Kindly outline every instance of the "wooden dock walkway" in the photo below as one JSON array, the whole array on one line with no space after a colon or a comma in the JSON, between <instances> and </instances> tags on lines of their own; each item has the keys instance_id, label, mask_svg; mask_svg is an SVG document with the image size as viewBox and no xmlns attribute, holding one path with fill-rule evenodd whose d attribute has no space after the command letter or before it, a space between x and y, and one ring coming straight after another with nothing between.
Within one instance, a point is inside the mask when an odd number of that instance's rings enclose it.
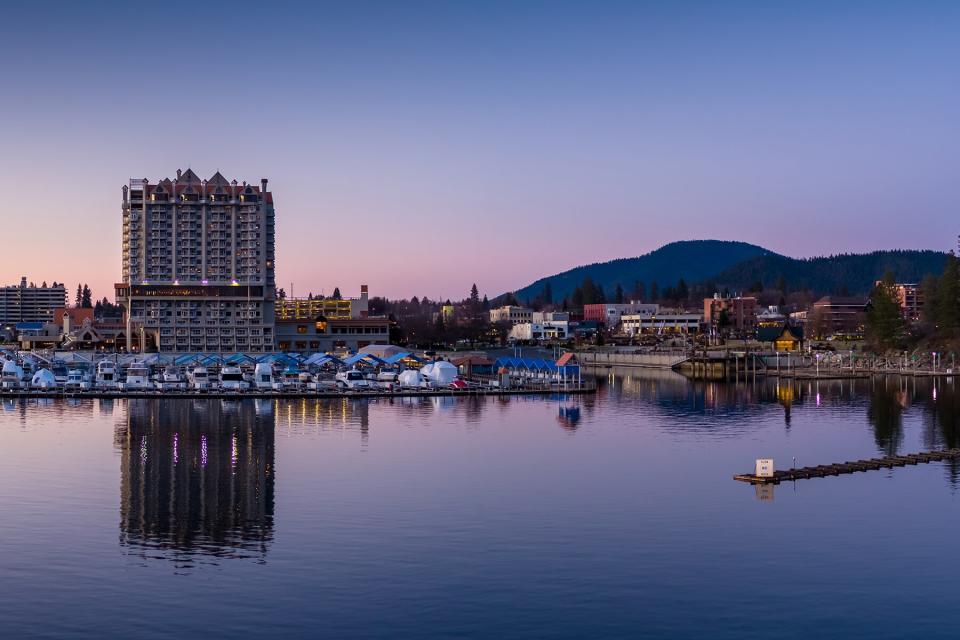
<instances>
[{"instance_id":1,"label":"wooden dock walkway","mask_svg":"<svg viewBox=\"0 0 960 640\"><path fill-rule=\"evenodd\" d=\"M867 471L885 468L901 467L910 464L926 463L960 458L960 448L941 450L897 456L851 461L840 463L775 471L772 477L763 477L752 474L739 474L734 476L734 480L756 484L777 484L781 482L845 474L849 474L860 471Z\"/></svg>"}]
</instances>

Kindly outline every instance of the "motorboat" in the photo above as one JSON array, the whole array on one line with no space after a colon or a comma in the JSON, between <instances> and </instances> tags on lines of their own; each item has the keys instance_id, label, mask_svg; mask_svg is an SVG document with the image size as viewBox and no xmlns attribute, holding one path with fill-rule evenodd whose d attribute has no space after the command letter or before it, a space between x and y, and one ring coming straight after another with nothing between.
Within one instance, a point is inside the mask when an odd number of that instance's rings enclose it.
<instances>
[{"instance_id":1,"label":"motorboat","mask_svg":"<svg viewBox=\"0 0 960 640\"><path fill-rule=\"evenodd\" d=\"M187 381L178 367L172 365L165 368L158 378L155 383L157 389L161 391L185 390L187 385Z\"/></svg>"},{"instance_id":2,"label":"motorboat","mask_svg":"<svg viewBox=\"0 0 960 640\"><path fill-rule=\"evenodd\" d=\"M98 389L115 389L118 385L118 378L115 363L108 360L102 360L97 364L95 380L95 384Z\"/></svg>"},{"instance_id":3,"label":"motorboat","mask_svg":"<svg viewBox=\"0 0 960 640\"><path fill-rule=\"evenodd\" d=\"M152 387L149 374L149 368L142 362L135 361L127 367L124 380L118 384L119 389L126 391L139 391L151 389Z\"/></svg>"},{"instance_id":4,"label":"motorboat","mask_svg":"<svg viewBox=\"0 0 960 640\"><path fill-rule=\"evenodd\" d=\"M236 366L228 365L222 367L220 373L220 389L223 391L244 391L249 388L249 384L244 379L242 370Z\"/></svg>"},{"instance_id":5,"label":"motorboat","mask_svg":"<svg viewBox=\"0 0 960 640\"><path fill-rule=\"evenodd\" d=\"M207 368L203 366L196 366L187 373L189 387L191 390L202 391L207 391L211 389L213 385Z\"/></svg>"},{"instance_id":6,"label":"motorboat","mask_svg":"<svg viewBox=\"0 0 960 640\"><path fill-rule=\"evenodd\" d=\"M52 372L58 386L64 386L67 380L68 374L69 372L66 364L61 361L54 361L50 368L51 374Z\"/></svg>"},{"instance_id":7,"label":"motorboat","mask_svg":"<svg viewBox=\"0 0 960 640\"><path fill-rule=\"evenodd\" d=\"M260 362L255 365L254 372L254 388L261 391L271 391L277 388L273 375L272 365L265 362Z\"/></svg>"},{"instance_id":8,"label":"motorboat","mask_svg":"<svg viewBox=\"0 0 960 640\"><path fill-rule=\"evenodd\" d=\"M22 367L12 360L6 360L0 372L0 388L7 390L19 390L25 388L24 372Z\"/></svg>"},{"instance_id":9,"label":"motorboat","mask_svg":"<svg viewBox=\"0 0 960 640\"><path fill-rule=\"evenodd\" d=\"M324 392L330 392L338 390L340 384L328 374L315 373L306 384L306 389L311 391Z\"/></svg>"},{"instance_id":10,"label":"motorboat","mask_svg":"<svg viewBox=\"0 0 960 640\"><path fill-rule=\"evenodd\" d=\"M53 372L46 368L41 368L36 371L31 380L31 388L35 389L46 390L56 389L58 385L56 378Z\"/></svg>"},{"instance_id":11,"label":"motorboat","mask_svg":"<svg viewBox=\"0 0 960 640\"><path fill-rule=\"evenodd\" d=\"M357 390L365 390L369 388L369 383L364 376L362 372L356 369L342 371L337 373L335 378L338 388L342 389Z\"/></svg>"},{"instance_id":12,"label":"motorboat","mask_svg":"<svg viewBox=\"0 0 960 640\"><path fill-rule=\"evenodd\" d=\"M66 380L64 384L64 389L75 391L83 391L92 389L92 378L88 371L81 369L72 369L68 371Z\"/></svg>"},{"instance_id":13,"label":"motorboat","mask_svg":"<svg viewBox=\"0 0 960 640\"><path fill-rule=\"evenodd\" d=\"M280 382L282 390L287 391L298 391L301 387L301 381L300 372L296 367L290 366L282 373Z\"/></svg>"}]
</instances>

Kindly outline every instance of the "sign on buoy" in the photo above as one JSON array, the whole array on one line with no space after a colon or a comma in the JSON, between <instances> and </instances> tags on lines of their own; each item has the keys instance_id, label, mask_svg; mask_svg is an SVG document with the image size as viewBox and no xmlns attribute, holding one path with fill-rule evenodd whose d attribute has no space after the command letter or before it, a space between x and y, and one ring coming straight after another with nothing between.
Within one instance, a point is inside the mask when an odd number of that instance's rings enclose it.
<instances>
[{"instance_id":1,"label":"sign on buoy","mask_svg":"<svg viewBox=\"0 0 960 640\"><path fill-rule=\"evenodd\" d=\"M757 459L756 464L755 475L758 477L774 477L774 459Z\"/></svg>"}]
</instances>

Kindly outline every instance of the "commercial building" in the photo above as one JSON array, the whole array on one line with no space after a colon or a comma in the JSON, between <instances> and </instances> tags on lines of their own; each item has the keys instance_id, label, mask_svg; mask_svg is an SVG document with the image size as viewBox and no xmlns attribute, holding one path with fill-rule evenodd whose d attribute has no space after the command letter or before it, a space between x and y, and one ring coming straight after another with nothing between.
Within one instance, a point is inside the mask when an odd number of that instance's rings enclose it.
<instances>
[{"instance_id":1,"label":"commercial building","mask_svg":"<svg viewBox=\"0 0 960 640\"><path fill-rule=\"evenodd\" d=\"M725 327L735 332L746 332L753 331L757 325L756 313L758 300L754 297L724 297L716 294L711 298L704 299L704 322L714 329L720 328L721 318L725 315L728 323Z\"/></svg>"},{"instance_id":2,"label":"commercial building","mask_svg":"<svg viewBox=\"0 0 960 640\"><path fill-rule=\"evenodd\" d=\"M368 286L363 284L360 290L360 296L355 298L287 298L275 300L275 317L277 321L284 320L314 320L321 316L330 319L346 319L367 317L369 313L369 297Z\"/></svg>"},{"instance_id":3,"label":"commercial building","mask_svg":"<svg viewBox=\"0 0 960 640\"><path fill-rule=\"evenodd\" d=\"M508 340L523 342L538 342L544 340L565 340L570 334L569 322L565 321L551 321L542 323L534 322L518 323L513 326L508 336Z\"/></svg>"},{"instance_id":4,"label":"commercial building","mask_svg":"<svg viewBox=\"0 0 960 640\"><path fill-rule=\"evenodd\" d=\"M532 322L538 323L551 322L569 322L571 319L571 313L564 311L541 311L532 313Z\"/></svg>"},{"instance_id":5,"label":"commercial building","mask_svg":"<svg viewBox=\"0 0 960 640\"><path fill-rule=\"evenodd\" d=\"M824 296L813 304L812 312L808 314L807 320L808 334L812 337L820 337L834 333L857 334L862 333L865 321L867 298L858 297Z\"/></svg>"},{"instance_id":6,"label":"commercial building","mask_svg":"<svg viewBox=\"0 0 960 640\"><path fill-rule=\"evenodd\" d=\"M390 319L383 317L365 317L363 318L348 318L304 320L277 320L276 325L277 343L279 350L300 353L343 351L355 352L369 345L389 345Z\"/></svg>"},{"instance_id":7,"label":"commercial building","mask_svg":"<svg viewBox=\"0 0 960 640\"><path fill-rule=\"evenodd\" d=\"M622 316L626 315L649 316L655 315L659 310L659 304L646 304L635 301L627 303L616 303L588 304L583 306L583 319L588 322L592 321L605 324L607 328L614 329L620 324Z\"/></svg>"},{"instance_id":8,"label":"commercial building","mask_svg":"<svg viewBox=\"0 0 960 640\"><path fill-rule=\"evenodd\" d=\"M122 188L123 282L116 285L117 301L126 306L126 343L136 349L154 348L164 352L213 351L265 352L274 350L275 247L275 213L272 193L268 191L266 178L258 186L226 180L219 172L203 181L190 168L185 172L177 171L177 178L150 183L147 179L133 179Z\"/></svg>"},{"instance_id":9,"label":"commercial building","mask_svg":"<svg viewBox=\"0 0 960 640\"><path fill-rule=\"evenodd\" d=\"M698 314L675 311L648 315L641 314L629 315L622 315L621 320L621 332L627 335L633 336L641 334L682 333L696 333L701 329L702 317Z\"/></svg>"},{"instance_id":10,"label":"commercial building","mask_svg":"<svg viewBox=\"0 0 960 640\"><path fill-rule=\"evenodd\" d=\"M490 323L509 322L513 324L528 322L532 322L533 310L529 308L512 305L507 305L494 309L490 309Z\"/></svg>"},{"instance_id":11,"label":"commercial building","mask_svg":"<svg viewBox=\"0 0 960 640\"><path fill-rule=\"evenodd\" d=\"M904 318L911 321L915 321L919 320L923 311L925 301L923 291L920 285L912 283L898 283L893 285L892 291L901 308Z\"/></svg>"},{"instance_id":12,"label":"commercial building","mask_svg":"<svg viewBox=\"0 0 960 640\"><path fill-rule=\"evenodd\" d=\"M49 322L53 320L54 309L66 307L66 290L64 285L56 283L52 286L36 286L32 283L28 285L27 278L23 277L19 285L12 285L0 288L0 324L13 326L18 323L24 323Z\"/></svg>"}]
</instances>

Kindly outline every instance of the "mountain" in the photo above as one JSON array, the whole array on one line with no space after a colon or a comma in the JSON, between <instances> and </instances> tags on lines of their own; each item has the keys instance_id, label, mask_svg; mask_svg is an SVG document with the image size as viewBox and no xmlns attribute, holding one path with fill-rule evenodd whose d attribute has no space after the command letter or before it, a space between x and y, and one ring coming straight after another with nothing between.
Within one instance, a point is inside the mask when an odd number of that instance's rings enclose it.
<instances>
[{"instance_id":1,"label":"mountain","mask_svg":"<svg viewBox=\"0 0 960 640\"><path fill-rule=\"evenodd\" d=\"M516 291L515 295L521 302L541 296L545 286L549 281L554 300L558 301L569 296L588 276L611 296L618 283L628 295L634 291L635 283L639 281L649 290L654 281L662 288L676 285L681 277L689 284L706 280L719 273L753 258L766 257L785 258L761 247L742 242L710 240L690 240L670 243L652 252L638 257L618 259L574 268L559 274L542 278Z\"/></svg>"},{"instance_id":2,"label":"mountain","mask_svg":"<svg viewBox=\"0 0 960 640\"><path fill-rule=\"evenodd\" d=\"M846 292L852 295L867 294L887 270L891 271L898 282L920 282L926 274L941 274L944 266L945 253L931 250L892 250L799 259L781 255L758 246L742 242L708 240L675 241L645 255L582 266L554 275L542 278L516 291L515 297L523 302L541 297L548 282L555 302L569 296L588 277L603 289L609 302L618 283L624 290L626 298L630 298L637 282L643 283L648 297L654 282L662 289L675 286L682 277L695 295L725 290L747 292L757 281L773 289L781 277L791 290L808 289L816 294Z\"/></svg>"},{"instance_id":3,"label":"mountain","mask_svg":"<svg viewBox=\"0 0 960 640\"><path fill-rule=\"evenodd\" d=\"M890 250L859 254L844 254L826 257L799 259L772 254L753 257L723 270L709 278L720 289L727 288L733 291L746 291L753 283L760 282L772 288L782 276L791 290L808 289L816 293L832 293L846 290L852 295L866 295L887 270L891 271L898 282L920 282L926 274L942 274L946 253L928 250Z\"/></svg>"}]
</instances>

